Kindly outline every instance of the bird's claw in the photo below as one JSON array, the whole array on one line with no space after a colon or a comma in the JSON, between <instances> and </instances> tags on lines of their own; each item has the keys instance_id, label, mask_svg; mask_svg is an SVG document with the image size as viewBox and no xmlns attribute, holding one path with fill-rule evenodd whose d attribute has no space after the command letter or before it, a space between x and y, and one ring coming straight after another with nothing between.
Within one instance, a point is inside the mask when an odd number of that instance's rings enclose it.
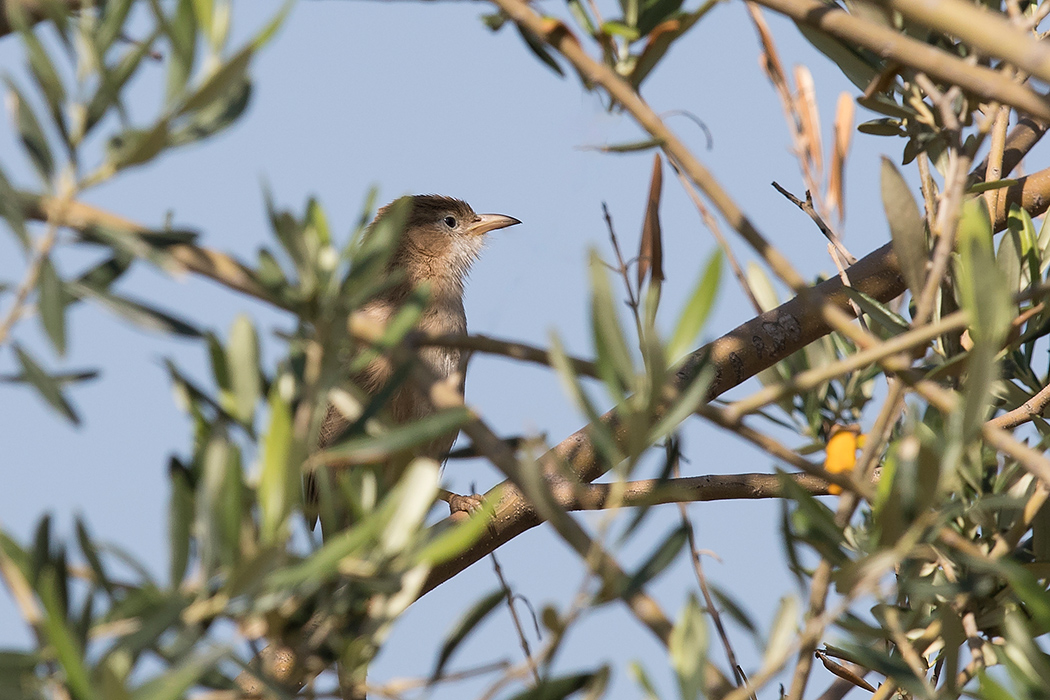
<instances>
[{"instance_id":1,"label":"bird's claw","mask_svg":"<svg viewBox=\"0 0 1050 700\"><path fill-rule=\"evenodd\" d=\"M465 520L482 508L483 502L483 498L480 494L466 495L449 494L447 501L450 508L450 518L454 521L460 521Z\"/></svg>"}]
</instances>

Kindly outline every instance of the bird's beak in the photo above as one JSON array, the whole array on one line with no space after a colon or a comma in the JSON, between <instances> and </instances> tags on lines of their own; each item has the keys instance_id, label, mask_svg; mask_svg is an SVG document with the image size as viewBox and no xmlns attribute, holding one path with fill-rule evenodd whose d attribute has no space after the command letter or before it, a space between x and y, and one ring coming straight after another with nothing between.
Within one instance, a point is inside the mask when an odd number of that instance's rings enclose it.
<instances>
[{"instance_id":1,"label":"bird's beak","mask_svg":"<svg viewBox=\"0 0 1050 700\"><path fill-rule=\"evenodd\" d=\"M472 235L482 235L491 231L508 227L522 223L518 219L508 216L497 214L482 214L469 226L469 233Z\"/></svg>"}]
</instances>

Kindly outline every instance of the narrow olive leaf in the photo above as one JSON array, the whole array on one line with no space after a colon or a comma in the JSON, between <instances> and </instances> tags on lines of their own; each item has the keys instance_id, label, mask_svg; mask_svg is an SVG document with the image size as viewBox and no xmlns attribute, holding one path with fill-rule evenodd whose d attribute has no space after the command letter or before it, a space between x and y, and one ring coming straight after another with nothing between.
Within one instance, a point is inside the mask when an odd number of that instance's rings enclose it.
<instances>
[{"instance_id":1,"label":"narrow olive leaf","mask_svg":"<svg viewBox=\"0 0 1050 700\"><path fill-rule=\"evenodd\" d=\"M190 0L178 0L174 14L169 18L157 17L157 24L165 28L170 51L166 84L166 97L169 104L176 102L185 91L193 72L197 49L197 31L196 20Z\"/></svg>"},{"instance_id":2,"label":"narrow olive leaf","mask_svg":"<svg viewBox=\"0 0 1050 700\"><path fill-rule=\"evenodd\" d=\"M768 667L783 655L789 648L795 636L798 626L799 604L797 599L793 596L786 596L781 599L769 633L769 640L765 648L763 666Z\"/></svg>"},{"instance_id":3,"label":"narrow olive leaf","mask_svg":"<svg viewBox=\"0 0 1050 700\"><path fill-rule=\"evenodd\" d=\"M958 256L955 278L962 307L970 313L972 321L969 330L974 345L970 352L964 389L964 410L953 415L953 420L961 420L960 428L963 439L971 439L977 435L988 411L992 385L998 375L996 356L1008 330L1013 316L1012 295L994 260L992 230L984 197L978 197L964 201L958 227Z\"/></svg>"},{"instance_id":4,"label":"narrow olive leaf","mask_svg":"<svg viewBox=\"0 0 1050 700\"><path fill-rule=\"evenodd\" d=\"M138 129L130 128L112 137L107 144L107 162L111 168L118 170L146 162L154 158L169 145L170 126L166 118L162 118L149 129Z\"/></svg>"},{"instance_id":5,"label":"narrow olive leaf","mask_svg":"<svg viewBox=\"0 0 1050 700\"><path fill-rule=\"evenodd\" d=\"M1020 290L1023 262L1021 234L1019 227L1008 225L999 242L998 250L995 257L995 261L1006 289L1012 294Z\"/></svg>"},{"instance_id":6,"label":"narrow olive leaf","mask_svg":"<svg viewBox=\"0 0 1050 700\"><path fill-rule=\"evenodd\" d=\"M125 253L117 252L114 256L92 267L77 277L76 281L81 284L97 290L105 290L124 275L130 267L135 258ZM78 300L71 297L70 301Z\"/></svg>"},{"instance_id":7,"label":"narrow olive leaf","mask_svg":"<svg viewBox=\"0 0 1050 700\"><path fill-rule=\"evenodd\" d=\"M51 375L52 379L61 385L75 383L92 380L98 377L101 373L97 370L80 370L74 371L58 372ZM15 374L0 374L0 383L26 383L30 381L24 372Z\"/></svg>"},{"instance_id":8,"label":"narrow olive leaf","mask_svg":"<svg viewBox=\"0 0 1050 700\"><path fill-rule=\"evenodd\" d=\"M1038 235L1033 221L1029 213L1015 203L1010 206L1007 217L1008 229L1017 233L1018 255L1021 262L1022 271L1018 281L1020 287L1022 281L1025 287L1033 280L1038 279L1040 274L1040 254L1038 246Z\"/></svg>"},{"instance_id":9,"label":"narrow olive leaf","mask_svg":"<svg viewBox=\"0 0 1050 700\"><path fill-rule=\"evenodd\" d=\"M977 194L992 190L1007 188L1019 184L1019 181L1015 179L1001 179L999 180L979 182L975 183L966 189L966 194Z\"/></svg>"},{"instance_id":10,"label":"narrow olive leaf","mask_svg":"<svg viewBox=\"0 0 1050 700\"><path fill-rule=\"evenodd\" d=\"M58 355L63 356L66 350L66 318L65 314L68 297L64 290L63 284L56 271L49 257L44 257L41 262L40 270L38 278L38 305L41 322L48 337Z\"/></svg>"},{"instance_id":11,"label":"narrow olive leaf","mask_svg":"<svg viewBox=\"0 0 1050 700\"><path fill-rule=\"evenodd\" d=\"M398 554L408 547L410 543L422 534L425 516L434 504L438 491L440 472L440 464L432 459L420 457L415 459L409 464L394 490L387 498L392 499L393 511L379 539L379 550L389 555Z\"/></svg>"},{"instance_id":12,"label":"narrow olive leaf","mask_svg":"<svg viewBox=\"0 0 1050 700\"><path fill-rule=\"evenodd\" d=\"M878 57L868 52L863 52L816 27L801 23L797 23L797 27L804 37L817 49L835 63L847 78L861 91L865 91L881 71L882 67Z\"/></svg>"},{"instance_id":13,"label":"narrow olive leaf","mask_svg":"<svg viewBox=\"0 0 1050 700\"><path fill-rule=\"evenodd\" d=\"M75 518L75 528L78 545L94 576L94 582L104 590L112 597L115 589L102 564L98 549L91 537L86 525L78 514Z\"/></svg>"},{"instance_id":14,"label":"narrow olive leaf","mask_svg":"<svg viewBox=\"0 0 1050 700\"><path fill-rule=\"evenodd\" d=\"M521 693L514 695L506 700L562 700L586 687L593 679L596 674L588 673L582 673L550 679L544 679L540 684Z\"/></svg>"},{"instance_id":15,"label":"narrow olive leaf","mask_svg":"<svg viewBox=\"0 0 1050 700\"><path fill-rule=\"evenodd\" d=\"M577 375L566 354L560 338L552 333L550 339L550 354L552 367L557 373L567 394L585 415L591 426L590 439L609 464L618 464L625 458L607 425L600 420L600 414L584 390Z\"/></svg>"},{"instance_id":16,"label":"narrow olive leaf","mask_svg":"<svg viewBox=\"0 0 1050 700\"><path fill-rule=\"evenodd\" d=\"M530 32L515 24L515 26L526 45L539 60L547 66L560 77L564 77L564 72L546 46Z\"/></svg>"},{"instance_id":17,"label":"narrow olive leaf","mask_svg":"<svg viewBox=\"0 0 1050 700\"><path fill-rule=\"evenodd\" d=\"M259 346L257 334L251 321L245 314L239 314L232 324L226 349L227 365L229 369L233 399L232 412L242 423L251 424L262 390L262 378L259 366Z\"/></svg>"},{"instance_id":18,"label":"narrow olive leaf","mask_svg":"<svg viewBox=\"0 0 1050 700\"><path fill-rule=\"evenodd\" d=\"M419 552L416 556L417 561L433 567L451 560L475 544L486 532L499 500L499 493L485 498L480 510L471 514L470 518L454 524L433 537Z\"/></svg>"},{"instance_id":19,"label":"narrow olive leaf","mask_svg":"<svg viewBox=\"0 0 1050 700\"><path fill-rule=\"evenodd\" d=\"M717 250L709 259L693 293L683 309L667 347L666 355L668 363L672 365L692 350L693 346L711 311L720 283L722 254Z\"/></svg>"},{"instance_id":20,"label":"narrow olive leaf","mask_svg":"<svg viewBox=\"0 0 1050 700\"><path fill-rule=\"evenodd\" d=\"M666 539L652 552L648 558L631 577L619 595L626 599L638 593L642 588L666 569L678 555L688 538L687 525L682 525L670 533Z\"/></svg>"},{"instance_id":21,"label":"narrow olive leaf","mask_svg":"<svg viewBox=\"0 0 1050 700\"><path fill-rule=\"evenodd\" d=\"M645 139L643 140L614 144L587 146L581 146L578 150L592 151L596 151L604 153L631 153L649 150L663 146L663 140L659 139Z\"/></svg>"},{"instance_id":22,"label":"narrow olive leaf","mask_svg":"<svg viewBox=\"0 0 1050 700\"><path fill-rule=\"evenodd\" d=\"M320 462L332 461L341 463L366 464L382 461L419 445L456 431L471 418L471 411L465 407L456 407L435 412L418 420L395 427L379 435L356 436L340 441L317 455L316 459Z\"/></svg>"},{"instance_id":23,"label":"narrow olive leaf","mask_svg":"<svg viewBox=\"0 0 1050 700\"><path fill-rule=\"evenodd\" d=\"M24 212L20 204L20 198L18 193L11 185L2 168L0 168L0 216L8 225L24 251L29 251L32 247L32 242L26 227Z\"/></svg>"},{"instance_id":24,"label":"narrow olive leaf","mask_svg":"<svg viewBox=\"0 0 1050 700\"><path fill-rule=\"evenodd\" d=\"M446 637L439 654L438 660L431 677L431 682L436 681L442 674L447 663L453 654L467 637L498 605L506 599L506 590L496 590L481 598L460 618Z\"/></svg>"},{"instance_id":25,"label":"narrow olive leaf","mask_svg":"<svg viewBox=\"0 0 1050 700\"><path fill-rule=\"evenodd\" d=\"M590 257L590 273L592 292L591 317L593 340L597 356L596 361L599 374L614 401L618 403L623 400L625 387L630 386L634 376L634 365L613 299L612 289L605 264L593 250Z\"/></svg>"},{"instance_id":26,"label":"narrow olive leaf","mask_svg":"<svg viewBox=\"0 0 1050 700\"><path fill-rule=\"evenodd\" d=\"M280 543L287 535L286 524L295 504L300 500L299 488L300 476L298 465L293 462L292 410L287 401L281 397L278 387L280 382L275 380L271 388L269 399L269 424L262 443L261 465L258 487L258 500L261 517L260 539L265 547Z\"/></svg>"},{"instance_id":27,"label":"narrow olive leaf","mask_svg":"<svg viewBox=\"0 0 1050 700\"><path fill-rule=\"evenodd\" d=\"M65 680L73 694L78 699L91 700L99 697L90 681L90 673L84 659L84 651L77 642L65 619L65 611L60 600L59 583L53 570L46 570L41 576L37 589L44 611L41 627L62 670Z\"/></svg>"},{"instance_id":28,"label":"narrow olive leaf","mask_svg":"<svg viewBox=\"0 0 1050 700\"><path fill-rule=\"evenodd\" d=\"M675 18L682 6L684 0L654 0L643 3L636 28L642 36L649 35L657 26L664 22Z\"/></svg>"},{"instance_id":29,"label":"narrow olive leaf","mask_svg":"<svg viewBox=\"0 0 1050 700\"><path fill-rule=\"evenodd\" d=\"M188 569L191 544L194 506L194 494L189 471L173 457L169 465L169 473L171 484L171 492L168 519L168 529L170 556L169 567L170 586L177 590L184 578Z\"/></svg>"},{"instance_id":30,"label":"narrow olive leaf","mask_svg":"<svg viewBox=\"0 0 1050 700\"><path fill-rule=\"evenodd\" d=\"M101 8L101 21L96 25L95 30L94 40L100 54L105 54L115 40L119 38L123 31L133 0L108 0Z\"/></svg>"},{"instance_id":31,"label":"narrow olive leaf","mask_svg":"<svg viewBox=\"0 0 1050 700\"><path fill-rule=\"evenodd\" d=\"M685 390L680 393L673 404L666 410L661 418L652 428L649 434L648 440L650 444L655 444L669 435L683 422L696 411L707 398L708 390L716 372L712 366L706 365L697 372Z\"/></svg>"},{"instance_id":32,"label":"narrow olive leaf","mask_svg":"<svg viewBox=\"0 0 1050 700\"><path fill-rule=\"evenodd\" d=\"M167 671L136 688L131 696L131 700L179 700L187 696L187 692L201 681L203 676L210 670L229 652L222 647L202 653L191 655L170 667Z\"/></svg>"},{"instance_id":33,"label":"narrow olive leaf","mask_svg":"<svg viewBox=\"0 0 1050 700\"><path fill-rule=\"evenodd\" d=\"M27 55L30 71L40 91L44 96L51 114L54 125L63 137L67 136L66 118L65 111L66 91L51 59L43 45L33 31L24 31L22 37Z\"/></svg>"},{"instance_id":34,"label":"narrow olive leaf","mask_svg":"<svg viewBox=\"0 0 1050 700\"><path fill-rule=\"evenodd\" d=\"M211 103L193 112L180 121L180 125L170 133L168 140L168 146L179 146L198 141L218 133L232 124L244 113L249 103L252 92L252 84L246 77L242 77L238 83L232 85Z\"/></svg>"},{"instance_id":35,"label":"narrow olive leaf","mask_svg":"<svg viewBox=\"0 0 1050 700\"><path fill-rule=\"evenodd\" d=\"M645 700L660 700L660 696L657 692L653 683L643 666L637 661L631 661L628 667L628 671L641 688L643 692Z\"/></svg>"},{"instance_id":36,"label":"narrow olive leaf","mask_svg":"<svg viewBox=\"0 0 1050 700\"><path fill-rule=\"evenodd\" d=\"M32 385L46 402L72 423L76 425L80 425L80 419L64 394L58 381L44 370L16 343L14 347L26 381Z\"/></svg>"},{"instance_id":37,"label":"narrow olive leaf","mask_svg":"<svg viewBox=\"0 0 1050 700\"><path fill-rule=\"evenodd\" d=\"M637 90L664 56L672 44L687 31L710 10L715 7L715 3L705 2L695 12L687 13L679 13L676 18L669 19L655 26L648 36L645 46L635 62L633 69L628 77L632 86Z\"/></svg>"},{"instance_id":38,"label":"narrow olive leaf","mask_svg":"<svg viewBox=\"0 0 1050 700\"><path fill-rule=\"evenodd\" d=\"M671 663L676 675L682 700L694 700L702 695L704 688L704 681L707 659L707 633L703 610L695 596L691 592L685 606L676 620L670 636L668 649Z\"/></svg>"},{"instance_id":39,"label":"narrow olive leaf","mask_svg":"<svg viewBox=\"0 0 1050 700\"><path fill-rule=\"evenodd\" d=\"M858 125L857 130L862 133L881 136L902 136L906 133L899 118L885 117L864 122Z\"/></svg>"},{"instance_id":40,"label":"narrow olive leaf","mask_svg":"<svg viewBox=\"0 0 1050 700\"><path fill-rule=\"evenodd\" d=\"M925 282L928 252L923 219L905 180L892 162L883 156L881 168L881 186L883 205L890 228L893 246L905 281L914 298L919 298Z\"/></svg>"},{"instance_id":41,"label":"narrow olive leaf","mask_svg":"<svg viewBox=\"0 0 1050 700\"><path fill-rule=\"evenodd\" d=\"M48 185L54 175L55 161L46 137L40 123L29 104L10 78L5 76L4 80L9 91L8 100L8 105L12 112L12 119L16 123L21 141L30 159L44 183Z\"/></svg>"},{"instance_id":42,"label":"narrow olive leaf","mask_svg":"<svg viewBox=\"0 0 1050 700\"><path fill-rule=\"evenodd\" d=\"M151 36L142 41L135 41L114 66L104 68L97 88L88 103L84 127L85 135L90 132L119 100L124 87L142 64L143 59L150 55L155 43L164 32L159 26Z\"/></svg>"},{"instance_id":43,"label":"narrow olive leaf","mask_svg":"<svg viewBox=\"0 0 1050 700\"><path fill-rule=\"evenodd\" d=\"M111 311L140 327L157 332L189 337L202 337L203 333L189 322L157 309L118 295L77 282L70 282L67 287L70 292L79 297L94 300Z\"/></svg>"},{"instance_id":44,"label":"narrow olive leaf","mask_svg":"<svg viewBox=\"0 0 1050 700\"><path fill-rule=\"evenodd\" d=\"M895 336L910 330L910 326L904 318L870 296L852 287L846 287L845 291L852 301L857 304L861 311L887 331L891 335Z\"/></svg>"},{"instance_id":45,"label":"narrow olive leaf","mask_svg":"<svg viewBox=\"0 0 1050 700\"><path fill-rule=\"evenodd\" d=\"M650 272L652 280L658 283L664 280L662 261L662 237L659 216L659 208L662 190L662 160L659 153L654 155L653 166L644 219L637 264L637 282L639 291Z\"/></svg>"}]
</instances>

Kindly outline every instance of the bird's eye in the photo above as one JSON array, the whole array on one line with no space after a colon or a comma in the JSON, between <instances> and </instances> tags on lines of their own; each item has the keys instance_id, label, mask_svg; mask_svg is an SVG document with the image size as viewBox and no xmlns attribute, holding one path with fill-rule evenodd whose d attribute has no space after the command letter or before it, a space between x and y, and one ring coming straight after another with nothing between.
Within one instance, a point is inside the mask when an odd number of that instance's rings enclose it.
<instances>
[{"instance_id":1,"label":"bird's eye","mask_svg":"<svg viewBox=\"0 0 1050 700\"><path fill-rule=\"evenodd\" d=\"M458 222L455 217L451 216L446 216L442 221L450 228L455 228Z\"/></svg>"}]
</instances>

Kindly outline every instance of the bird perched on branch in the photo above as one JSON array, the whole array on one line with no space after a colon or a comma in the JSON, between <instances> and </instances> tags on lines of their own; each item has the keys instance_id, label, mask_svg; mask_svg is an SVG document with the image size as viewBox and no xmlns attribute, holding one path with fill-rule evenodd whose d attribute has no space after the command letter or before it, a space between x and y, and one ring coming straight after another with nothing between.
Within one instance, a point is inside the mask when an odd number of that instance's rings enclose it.
<instances>
[{"instance_id":1,"label":"bird perched on branch","mask_svg":"<svg viewBox=\"0 0 1050 700\"><path fill-rule=\"evenodd\" d=\"M409 198L409 210L403 232L387 264L387 272L400 280L364 304L358 311L383 325L400 310L414 289L425 284L429 292L428 301L417 324L418 330L436 334L465 334L467 329L463 298L465 277L483 247L488 232L522 223L515 218L498 214L476 214L468 204L458 199L436 195L417 195ZM401 381L394 388L385 406L390 419L396 423L406 423L429 415L435 410L427 395L411 381ZM438 379L451 380L462 395L469 353L456 348L426 347L418 351L419 358ZM386 357L379 357L350 379L368 394L375 396L388 387L395 369ZM333 404L329 406L320 431L318 447L322 449L333 444L351 423ZM418 449L417 455L444 460L457 435L453 432L437 438ZM478 496L461 496L442 491L442 497L447 500L454 515L478 507ZM318 496L316 486L308 476L307 493L308 505L316 505ZM380 209L371 227L391 213L393 203Z\"/></svg>"}]
</instances>

